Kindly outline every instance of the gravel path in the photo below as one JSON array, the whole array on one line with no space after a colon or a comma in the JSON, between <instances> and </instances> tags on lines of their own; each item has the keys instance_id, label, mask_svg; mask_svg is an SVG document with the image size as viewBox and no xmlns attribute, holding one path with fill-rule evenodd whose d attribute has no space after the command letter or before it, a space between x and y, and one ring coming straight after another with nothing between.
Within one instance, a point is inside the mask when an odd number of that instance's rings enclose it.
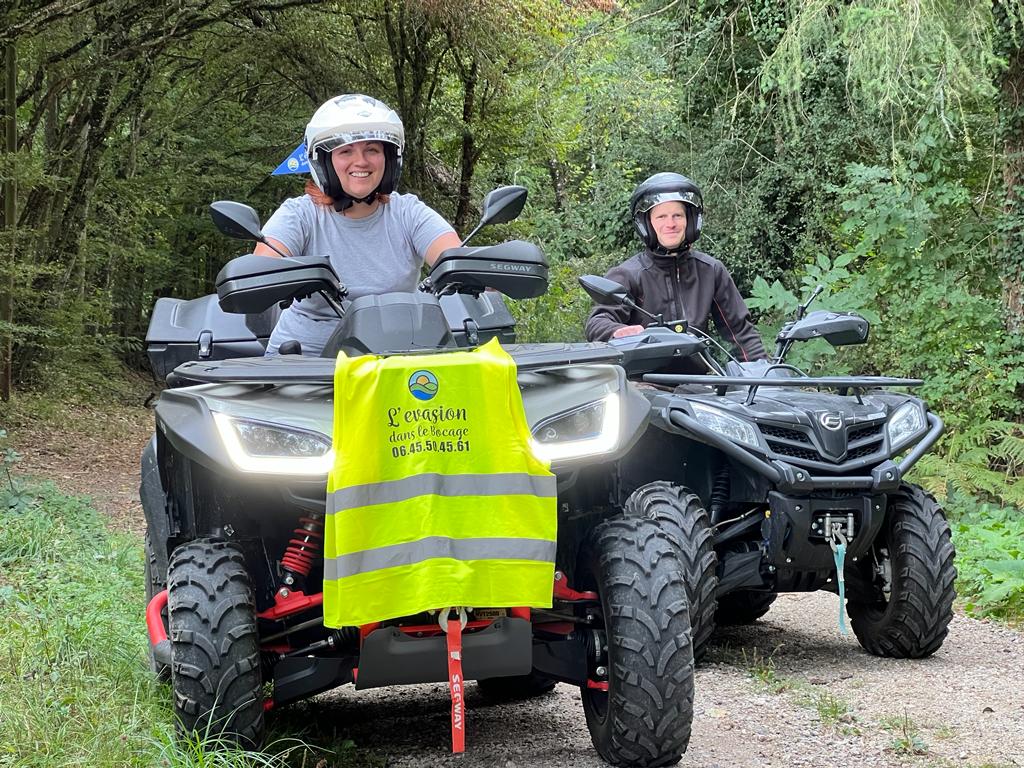
<instances>
[{"instance_id":1,"label":"gravel path","mask_svg":"<svg viewBox=\"0 0 1024 768\"><path fill-rule=\"evenodd\" d=\"M853 637L840 637L835 626L836 596L823 593L781 596L767 616L752 626L722 630L697 673L694 730L689 749L680 764L694 768L788 766L852 768L858 766L972 766L992 768L1024 765L1024 633L957 615L944 647L930 659L914 662L878 659L863 652ZM513 768L602 765L590 742L577 689L560 684L555 692L528 703L490 705L472 687L467 696L467 754L457 758L448 752L449 698L444 684L357 692L349 688L325 694L292 714L307 722L313 720L385 756L387 766L447 765Z\"/></svg>"},{"instance_id":2,"label":"gravel path","mask_svg":"<svg viewBox=\"0 0 1024 768\"><path fill-rule=\"evenodd\" d=\"M849 768L860 766L972 766L980 768L1024 767L1024 632L957 615L944 646L932 658L918 662L878 659L862 652L854 638L837 634L835 595L821 593L782 596L763 619L752 626L720 630L696 677L696 700L693 737L680 765L693 767L798 766ZM334 732L373 753L366 758L391 766L449 765L512 768L602 765L589 740L578 690L561 684L554 692L531 702L495 705L484 701L472 685L467 694L467 754L457 758L448 753L449 698L444 684L357 692L348 687L282 710L280 720L300 724L313 742L327 741ZM24 457L20 470L50 478L67 491L92 495L117 529L142 532L141 513L137 498L138 458L151 428L151 414L140 407L74 419L82 434L25 425L12 433Z\"/></svg>"}]
</instances>

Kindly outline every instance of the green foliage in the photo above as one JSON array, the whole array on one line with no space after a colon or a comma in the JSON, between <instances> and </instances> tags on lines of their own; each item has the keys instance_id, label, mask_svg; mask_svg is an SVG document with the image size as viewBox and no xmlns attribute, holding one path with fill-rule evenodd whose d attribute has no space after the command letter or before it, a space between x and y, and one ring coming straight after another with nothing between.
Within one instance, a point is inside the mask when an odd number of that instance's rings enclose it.
<instances>
[{"instance_id":1,"label":"green foliage","mask_svg":"<svg viewBox=\"0 0 1024 768\"><path fill-rule=\"evenodd\" d=\"M958 592L969 613L1019 619L1024 614L1024 516L1019 509L978 504L965 500L954 504L953 535L957 552Z\"/></svg>"},{"instance_id":2,"label":"green foliage","mask_svg":"<svg viewBox=\"0 0 1024 768\"><path fill-rule=\"evenodd\" d=\"M918 121L928 115L940 120L947 136L960 138L967 152L972 150L968 113L995 96L991 76L1000 63L993 49L994 29L991 1L973 0L953 6L939 1L909 4L893 0L864 0L854 3L840 3L830 0L790 3L791 15L779 43L766 59L761 82L762 89L778 88L784 96L793 124L799 120L806 80L840 54L845 60L845 78L854 108L879 115L891 128L895 136L918 131Z\"/></svg>"},{"instance_id":3,"label":"green foliage","mask_svg":"<svg viewBox=\"0 0 1024 768\"><path fill-rule=\"evenodd\" d=\"M146 640L142 609L144 600L142 544L137 537L108 533L100 515L82 499L65 496L49 485L25 487L26 501L19 509L0 507L0 712L0 762L13 768L60 768L71 765L189 768L298 768L330 760L330 765L377 763L371 754L350 763L357 750L350 740L321 748L292 737L273 739L262 752L248 752L229 745L176 736L169 686L158 684L146 663Z\"/></svg>"},{"instance_id":4,"label":"green foliage","mask_svg":"<svg viewBox=\"0 0 1024 768\"><path fill-rule=\"evenodd\" d=\"M0 464L3 470L3 476L0 480L0 510L4 509L9 510L13 513L22 510L27 504L30 497L12 473L15 466L21 458L17 451L7 445L7 431L0 428Z\"/></svg>"}]
</instances>

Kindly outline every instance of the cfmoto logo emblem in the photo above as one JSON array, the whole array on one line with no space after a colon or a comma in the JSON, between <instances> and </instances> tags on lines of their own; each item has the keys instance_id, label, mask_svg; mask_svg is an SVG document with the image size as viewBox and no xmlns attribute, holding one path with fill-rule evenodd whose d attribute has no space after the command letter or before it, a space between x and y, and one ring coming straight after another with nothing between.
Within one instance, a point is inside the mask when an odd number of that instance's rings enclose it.
<instances>
[{"instance_id":1,"label":"cfmoto logo emblem","mask_svg":"<svg viewBox=\"0 0 1024 768\"><path fill-rule=\"evenodd\" d=\"M837 413L823 413L819 418L820 424L825 428L831 431L836 431L842 428L844 421L842 415Z\"/></svg>"}]
</instances>

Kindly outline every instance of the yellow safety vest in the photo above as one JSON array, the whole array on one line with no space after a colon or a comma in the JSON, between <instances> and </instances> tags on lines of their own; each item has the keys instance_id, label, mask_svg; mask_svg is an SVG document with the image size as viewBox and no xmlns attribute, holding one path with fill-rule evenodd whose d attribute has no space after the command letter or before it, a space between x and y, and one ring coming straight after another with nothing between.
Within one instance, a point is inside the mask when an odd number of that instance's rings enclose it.
<instances>
[{"instance_id":1,"label":"yellow safety vest","mask_svg":"<svg viewBox=\"0 0 1024 768\"><path fill-rule=\"evenodd\" d=\"M449 607L551 607L556 543L556 480L546 463L533 455L513 359L494 340L474 350L422 355L339 357L335 373L334 436L335 464L329 476L324 565L324 624L330 627L353 626Z\"/></svg>"}]
</instances>

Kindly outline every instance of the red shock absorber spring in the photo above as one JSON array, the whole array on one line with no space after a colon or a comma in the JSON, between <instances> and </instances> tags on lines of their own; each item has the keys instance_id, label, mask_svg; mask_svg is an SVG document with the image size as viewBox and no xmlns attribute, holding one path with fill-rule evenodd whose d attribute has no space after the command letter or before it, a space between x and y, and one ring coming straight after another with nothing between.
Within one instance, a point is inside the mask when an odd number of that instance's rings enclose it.
<instances>
[{"instance_id":1,"label":"red shock absorber spring","mask_svg":"<svg viewBox=\"0 0 1024 768\"><path fill-rule=\"evenodd\" d=\"M322 517L302 517L299 521L302 526L293 530L293 538L291 538L281 559L281 567L285 571L284 582L290 586L295 582L295 576L307 577L310 572L315 561L322 551L324 532L324 525Z\"/></svg>"}]
</instances>

